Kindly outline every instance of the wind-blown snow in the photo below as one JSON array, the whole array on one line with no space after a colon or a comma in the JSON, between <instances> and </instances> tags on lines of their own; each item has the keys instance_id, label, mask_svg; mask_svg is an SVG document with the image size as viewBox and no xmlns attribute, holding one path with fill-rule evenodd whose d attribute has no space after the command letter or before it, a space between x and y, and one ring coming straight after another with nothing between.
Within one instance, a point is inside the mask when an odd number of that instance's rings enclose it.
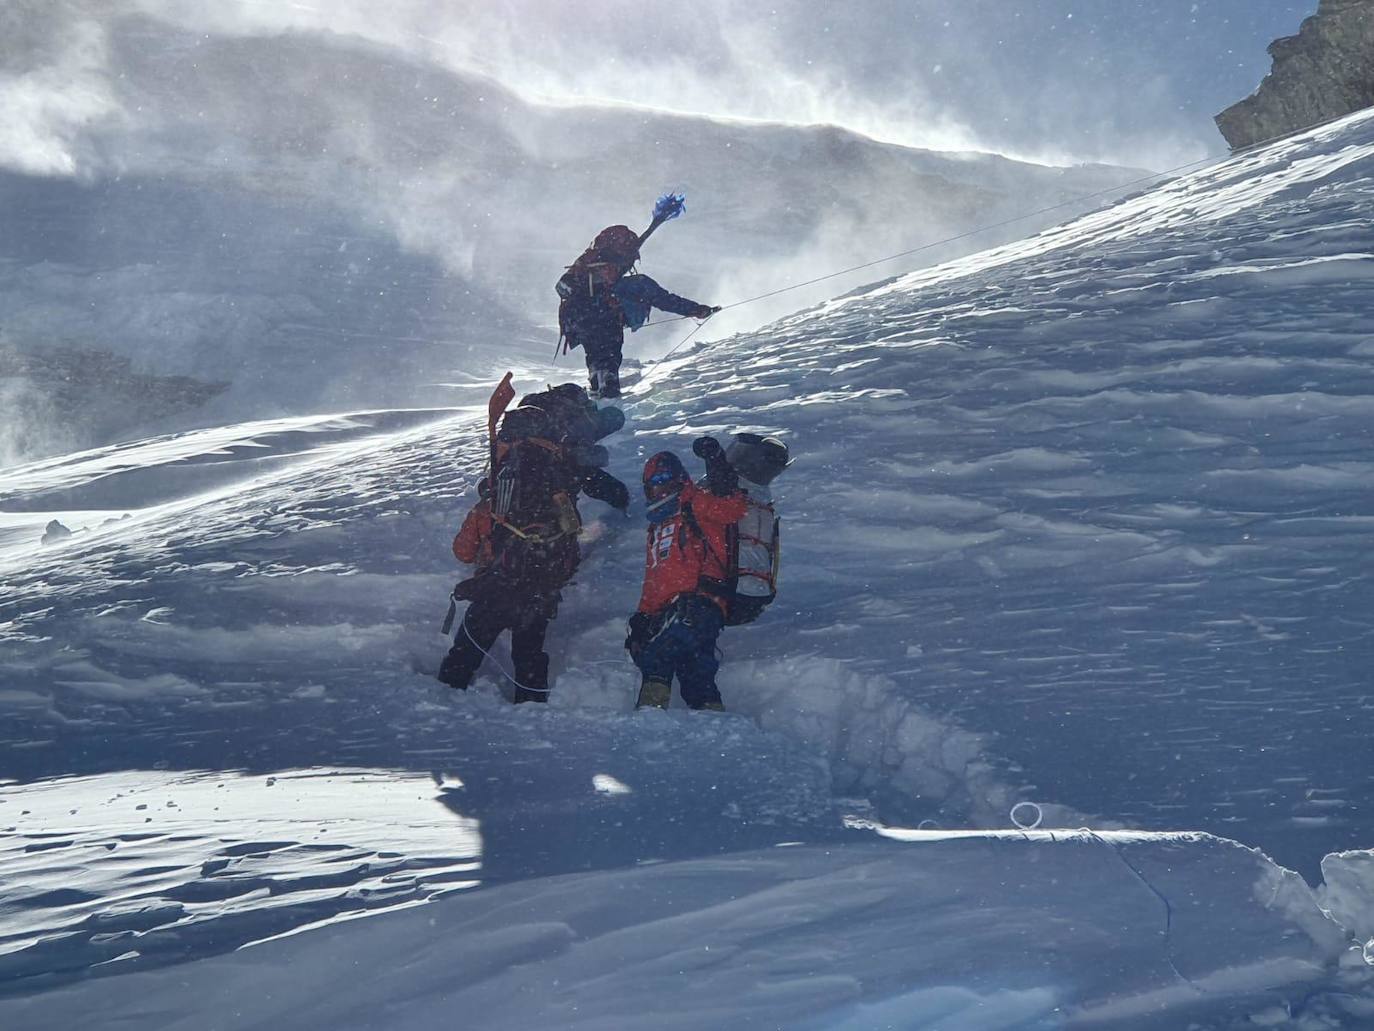
<instances>
[{"instance_id":1,"label":"wind-blown snow","mask_svg":"<svg viewBox=\"0 0 1374 1031\"><path fill-rule=\"evenodd\" d=\"M75 73L107 117L54 118L52 148L16 162L12 151L30 149L0 134L0 166L66 176L0 172L0 400L19 414L0 426L0 462L9 463L151 432L346 408L435 406L472 400L452 384L500 375L494 357L547 360L556 343L554 281L605 224L647 225L654 197L667 188L687 190L690 215L660 232L645 252L645 268L683 295L721 305L953 236L961 239L921 255L930 261L1005 240L1069 211L1083 211L1143 173L1102 166L1051 168L984 155L948 154L887 145L831 127L742 124L623 108L532 104L491 80L341 34L210 35L116 7L83 13L80 47L62 25L71 12L29 13L30 29L57 53L91 58L44 72L71 94ZM829 282L720 313L703 335L748 329L834 292ZM677 339L681 323L636 334L633 349L661 353ZM129 383L79 383L85 369L129 361ZM159 384L169 374L191 381Z\"/></svg>"},{"instance_id":2,"label":"wind-blown snow","mask_svg":"<svg viewBox=\"0 0 1374 1031\"><path fill-rule=\"evenodd\" d=\"M1365 562L1371 541L1369 220L1374 209L1374 115L1364 115L1237 160L1018 245L862 291L747 336L705 344L648 370L634 389L627 431L611 440L614 471L633 481L646 454L708 432L761 429L786 436L798 461L775 485L784 522L783 592L760 623L723 635L725 715L630 712L636 682L620 644L638 590L642 525L590 504L586 560L553 631L555 689L549 707L506 707L492 666L467 696L434 685L451 535L485 459L480 414L356 414L339 424L241 428L0 474L0 506L19 527L0 550L5 799L3 881L42 848L84 897L4 894L10 1022L68 1027L77 1013L170 1026L201 1026L208 998L228 1026L447 1026L459 1011L487 1026L782 1026L1225 1027L1250 1019L1305 1028L1362 1026L1373 998L1359 943L1370 923L1361 857L1331 858L1319 893L1263 855L1210 836L1104 832L1108 826L1224 834L1314 878L1326 853L1370 848L1367 688L1374 620ZM174 934L196 958L277 935L315 822L235 828L231 837L257 847L254 875L283 887L275 907L213 903L188 922L176 895L217 889L218 844L201 831L146 900L151 930L116 903L162 846L136 845L127 872L81 859L140 830L141 811L95 820L89 799L117 797L130 770L197 800L209 771L235 771L245 788L288 771L388 771L452 813L451 847L394 845L404 878L389 908L422 902L429 863L475 882L413 912L345 924L350 877L298 901L326 927L170 971L158 942ZM1094 826L1098 832L960 836L953 827L1005 828L1018 800L1040 803L1049 825ZM166 485L154 503L107 524L140 477ZM96 954L127 974L64 985ZM205 485L171 480L232 443ZM35 542L54 512L78 532L44 547ZM250 459L255 439L272 444L265 467ZM354 833L350 863L376 842ZM272 443L293 427L306 443Z\"/></svg>"}]
</instances>

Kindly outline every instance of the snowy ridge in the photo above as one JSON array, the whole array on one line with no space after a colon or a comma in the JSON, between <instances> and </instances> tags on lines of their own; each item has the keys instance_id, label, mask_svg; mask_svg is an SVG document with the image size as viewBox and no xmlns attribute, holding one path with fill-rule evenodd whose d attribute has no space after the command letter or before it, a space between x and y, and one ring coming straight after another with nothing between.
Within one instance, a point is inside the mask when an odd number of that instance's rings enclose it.
<instances>
[{"instance_id":1,"label":"snowy ridge","mask_svg":"<svg viewBox=\"0 0 1374 1031\"><path fill-rule=\"evenodd\" d=\"M553 703L511 709L492 670L468 696L452 697L427 678L443 647L433 633L453 571L445 549L484 460L479 416L401 417L254 477L234 471L252 449L225 457L212 489L5 559L0 686L5 740L0 876L38 845L92 899L4 892L7 968L19 974L0 1017L58 1028L79 1012L170 1027L201 1026L206 999L244 999L236 1024L445 1026L460 1011L488 1026L704 1027L769 1019L793 1027L938 1026L1001 1028L1242 1026L1247 1019L1307 1028L1359 1027L1372 997L1357 940L1370 926L1367 713L1374 602L1360 564L1370 551L1368 289L1367 225L1374 210L1374 116L1363 116L1253 154L1014 247L870 289L744 337L706 344L646 372L612 452L614 472L633 481L646 454L708 432L753 429L785 434L798 461L776 485L785 524L783 593L762 622L723 636L725 715L629 712L635 682L619 643L638 589L643 526L587 503L586 561L555 625ZM349 877L297 915L314 930L168 971L156 943L175 934L199 957L280 935L249 903L175 910L175 894L221 887L184 861L139 904L161 917L148 929L113 902L157 851L131 852L130 873L84 865L90 849L120 855L125 834L180 826L164 804L150 827L62 812L63 775L79 775L86 801L117 798L128 770L242 771L245 790L291 769L355 770L409 785L455 815L447 849L398 842L396 908L424 900L426 859L462 877L460 890L415 912L348 923ZM74 476L20 469L3 506L36 526L51 503L149 472L108 453ZM913 835L901 827L1005 827L1011 803L1036 800L1055 822L1129 825L1133 833ZM1331 872L1319 893L1254 849L1179 828L1233 837L1310 876ZM267 835L243 828L260 870L277 877ZM118 954L93 951L92 923L116 929ZM217 843L200 835L186 850L220 862ZM298 824L289 849L313 841L316 818ZM79 972L114 975L63 986Z\"/></svg>"}]
</instances>

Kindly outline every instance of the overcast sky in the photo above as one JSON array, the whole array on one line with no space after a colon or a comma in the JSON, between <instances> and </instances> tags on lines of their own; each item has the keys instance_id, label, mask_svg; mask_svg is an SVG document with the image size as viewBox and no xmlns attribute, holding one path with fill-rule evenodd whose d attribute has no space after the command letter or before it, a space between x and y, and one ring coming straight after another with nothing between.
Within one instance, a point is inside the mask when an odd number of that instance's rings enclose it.
<instances>
[{"instance_id":1,"label":"overcast sky","mask_svg":"<svg viewBox=\"0 0 1374 1031\"><path fill-rule=\"evenodd\" d=\"M361 37L455 69L482 72L531 97L560 102L591 100L631 103L695 114L841 125L885 141L942 149L976 149L1053 162L1102 161L1160 168L1225 150L1211 115L1252 91L1269 68L1268 42L1296 31L1317 0L807 0L799 2L740 0L241 0L4 0L0 5L0 101L8 115L0 130L0 165L65 172L75 171L68 140L96 120L136 122L140 112L121 108L117 68L109 66L101 36L117 18L143 14L201 32L251 36L288 30Z\"/></svg>"}]
</instances>

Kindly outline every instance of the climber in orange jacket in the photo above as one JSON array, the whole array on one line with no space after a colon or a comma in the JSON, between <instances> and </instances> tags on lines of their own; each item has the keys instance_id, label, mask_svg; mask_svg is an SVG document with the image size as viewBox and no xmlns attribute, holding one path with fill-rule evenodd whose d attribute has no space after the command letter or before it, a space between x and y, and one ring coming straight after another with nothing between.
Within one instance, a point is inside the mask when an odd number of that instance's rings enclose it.
<instances>
[{"instance_id":1,"label":"climber in orange jacket","mask_svg":"<svg viewBox=\"0 0 1374 1031\"><path fill-rule=\"evenodd\" d=\"M694 443L693 452L707 461L706 489L693 484L680 460L670 452L658 452L647 461L643 475L648 521L645 577L638 609L630 619L626 646L643 676L636 707L667 707L675 675L685 703L692 709L723 709L715 678L719 665L715 655L716 641L724 625L727 608L731 540L727 529L746 514L747 502L717 440L705 436Z\"/></svg>"}]
</instances>

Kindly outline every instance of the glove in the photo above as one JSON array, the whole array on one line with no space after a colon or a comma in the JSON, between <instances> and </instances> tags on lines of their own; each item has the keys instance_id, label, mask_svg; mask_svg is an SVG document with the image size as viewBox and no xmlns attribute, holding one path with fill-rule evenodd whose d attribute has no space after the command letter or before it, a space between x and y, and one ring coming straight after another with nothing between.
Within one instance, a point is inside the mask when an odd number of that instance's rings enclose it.
<instances>
[{"instance_id":1,"label":"glove","mask_svg":"<svg viewBox=\"0 0 1374 1031\"><path fill-rule=\"evenodd\" d=\"M630 617L627 626L627 635L624 646L630 654L631 658L637 662L645 646L649 642L652 617L645 613L637 612Z\"/></svg>"},{"instance_id":2,"label":"glove","mask_svg":"<svg viewBox=\"0 0 1374 1031\"><path fill-rule=\"evenodd\" d=\"M709 464L724 456L724 450L722 446L713 436L702 436L693 441L692 449L694 454Z\"/></svg>"},{"instance_id":3,"label":"glove","mask_svg":"<svg viewBox=\"0 0 1374 1031\"><path fill-rule=\"evenodd\" d=\"M704 461L707 470L706 481L706 488L710 493L723 497L729 496L737 491L739 487L738 475L729 463L723 448L715 438L708 436L696 438L693 444L693 453Z\"/></svg>"},{"instance_id":4,"label":"glove","mask_svg":"<svg viewBox=\"0 0 1374 1031\"><path fill-rule=\"evenodd\" d=\"M722 310L720 306L714 306L699 304L693 311L689 313L689 317L697 319L705 319Z\"/></svg>"}]
</instances>

